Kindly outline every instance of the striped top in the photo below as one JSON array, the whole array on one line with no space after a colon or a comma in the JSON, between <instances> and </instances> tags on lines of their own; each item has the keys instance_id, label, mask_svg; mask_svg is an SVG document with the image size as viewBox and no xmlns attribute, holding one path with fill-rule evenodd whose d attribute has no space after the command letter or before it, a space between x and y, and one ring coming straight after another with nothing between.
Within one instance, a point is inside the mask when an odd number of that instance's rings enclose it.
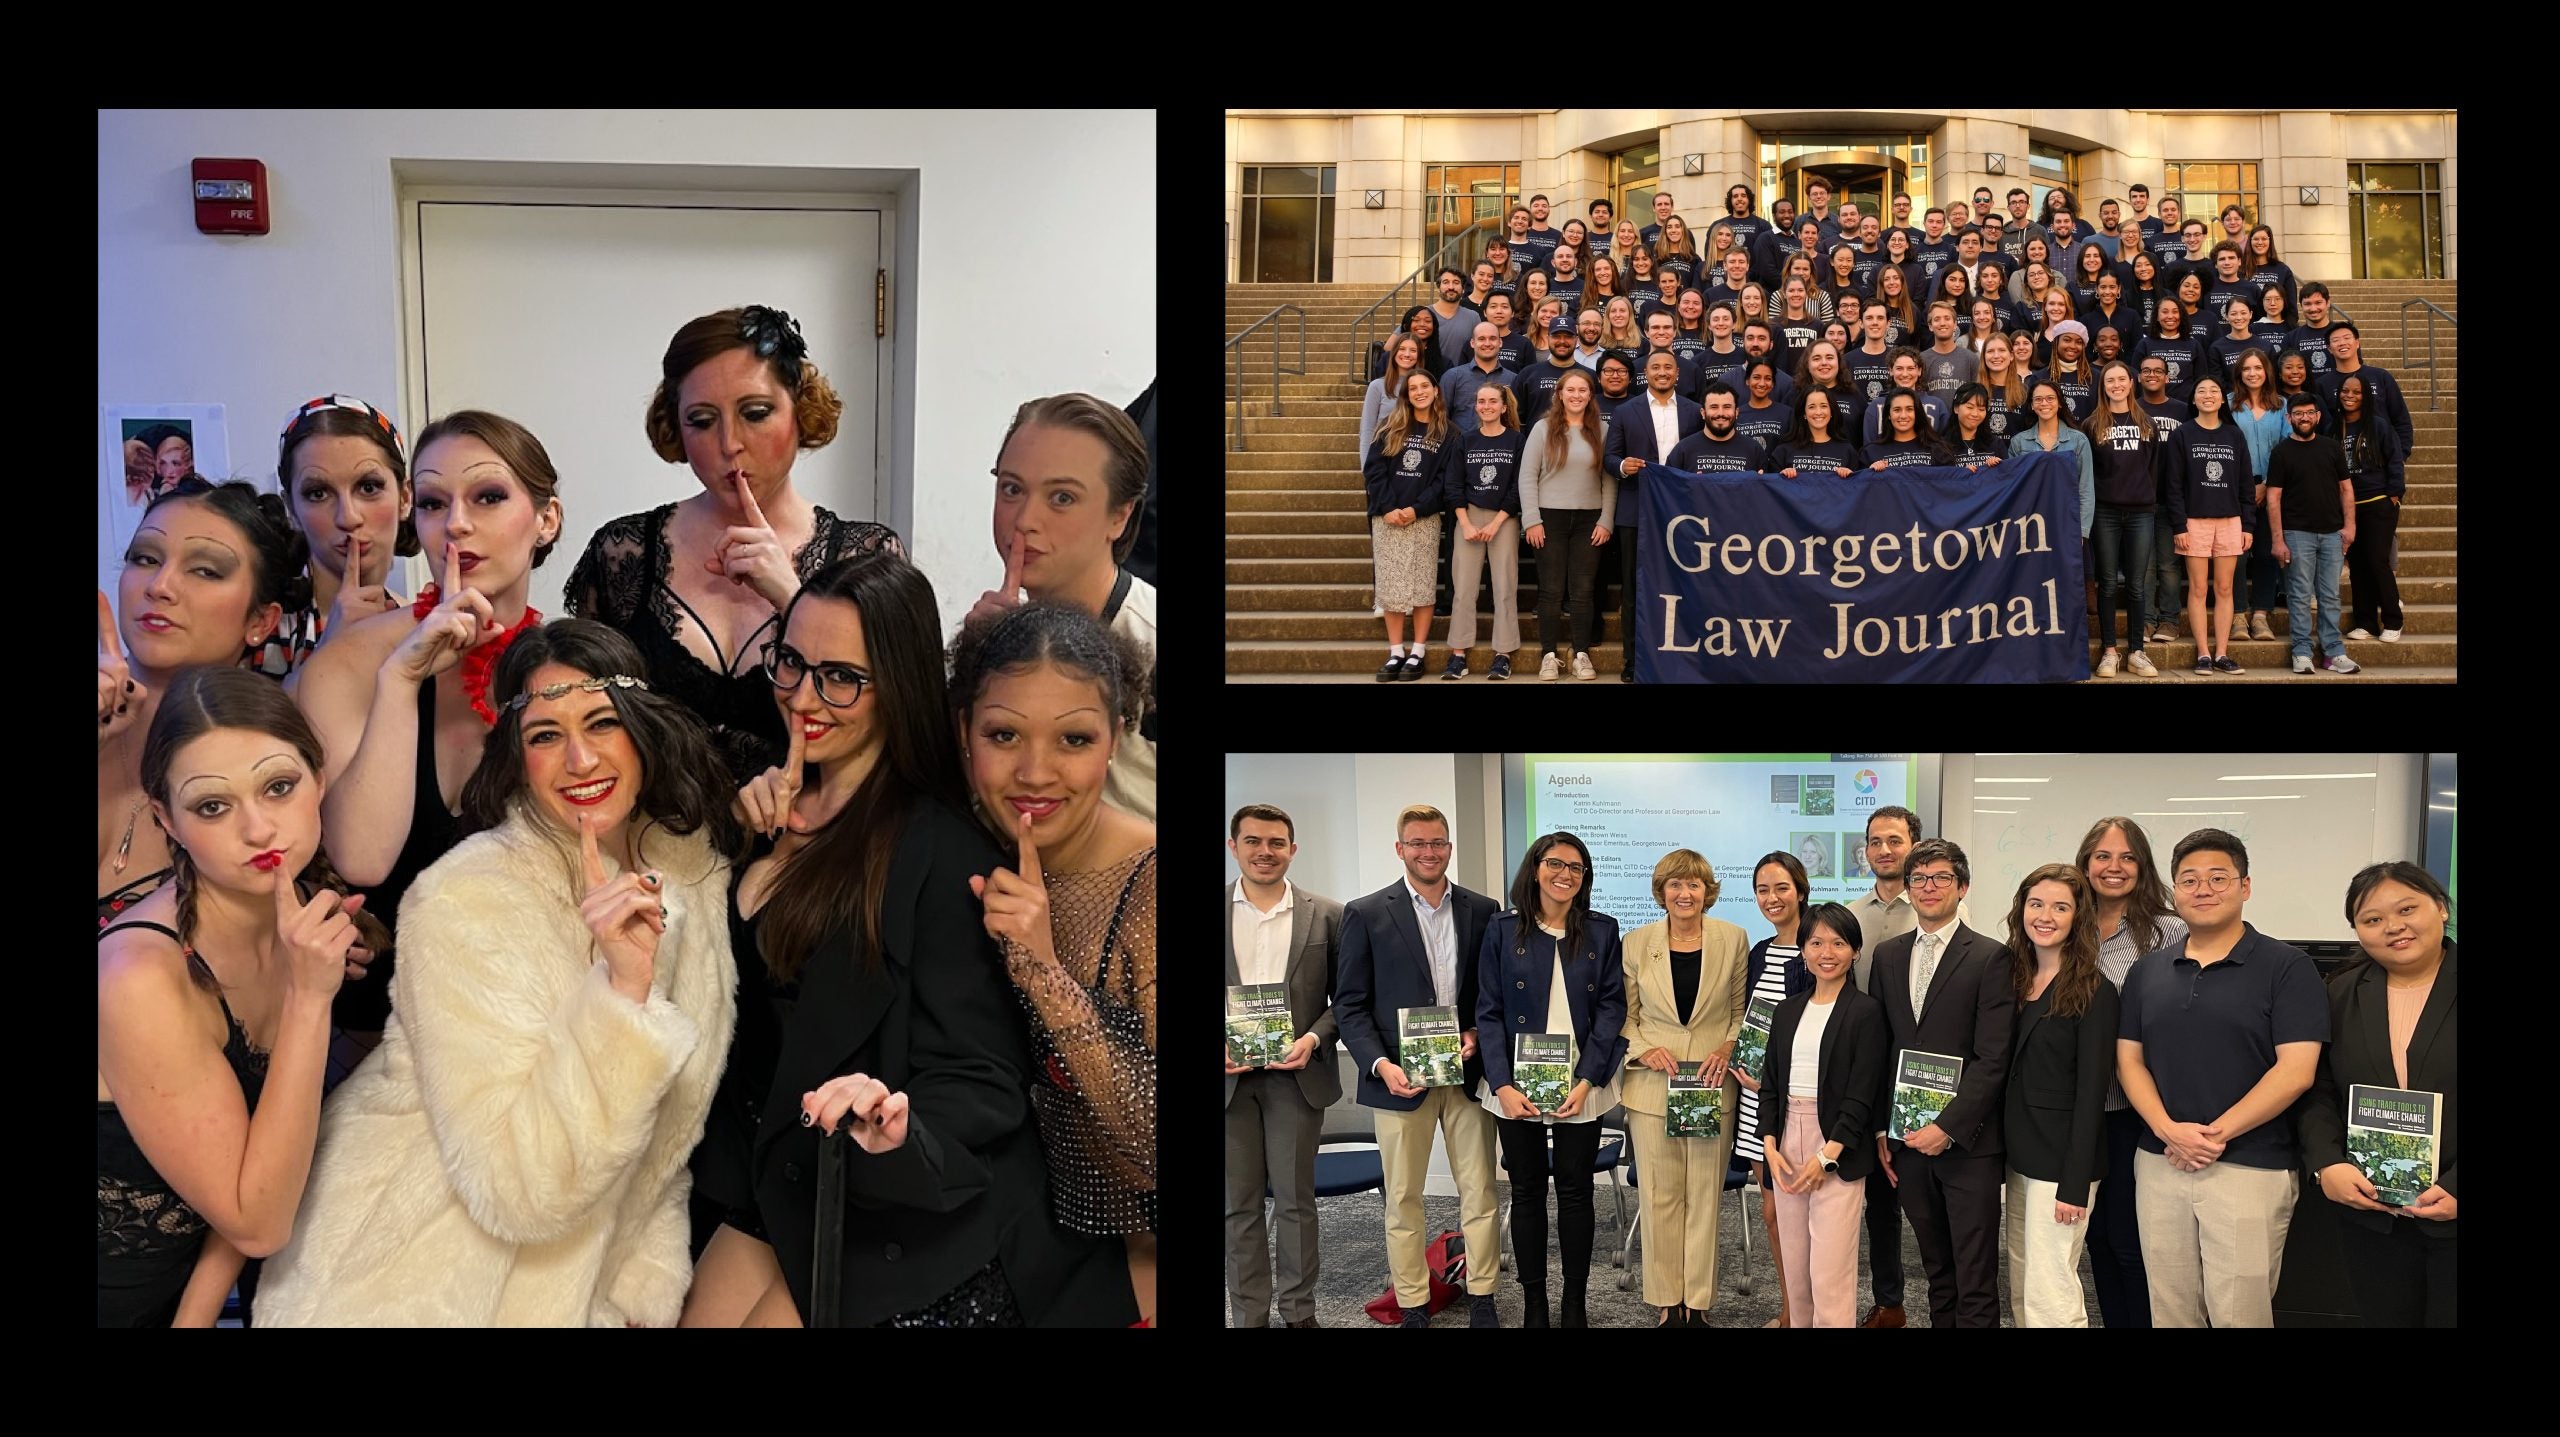
<instances>
[{"instance_id":1,"label":"striped top","mask_svg":"<svg viewBox=\"0 0 2560 1437\"><path fill-rule=\"evenodd\" d=\"M1777 1003L1788 997L1790 972L1801 969L1800 946L1779 946L1772 937L1755 946L1751 954L1752 982L1746 994L1746 1012L1750 1001L1765 998ZM1758 1095L1746 1089L1741 1094L1741 1111L1734 1152L1741 1159L1755 1162L1765 1160L1760 1139Z\"/></svg>"}]
</instances>

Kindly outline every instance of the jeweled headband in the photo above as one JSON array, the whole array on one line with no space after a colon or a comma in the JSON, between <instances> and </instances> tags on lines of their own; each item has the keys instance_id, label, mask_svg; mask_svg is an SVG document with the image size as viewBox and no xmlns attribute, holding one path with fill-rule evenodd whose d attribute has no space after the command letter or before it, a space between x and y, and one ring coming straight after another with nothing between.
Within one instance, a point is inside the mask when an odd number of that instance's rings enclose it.
<instances>
[{"instance_id":1,"label":"jeweled headband","mask_svg":"<svg viewBox=\"0 0 2560 1437\"><path fill-rule=\"evenodd\" d=\"M521 692L506 702L501 711L511 713L521 708L532 699L557 700L574 691L599 692L609 687L650 689L646 681L629 675L617 674L596 677L580 681L556 683Z\"/></svg>"}]
</instances>

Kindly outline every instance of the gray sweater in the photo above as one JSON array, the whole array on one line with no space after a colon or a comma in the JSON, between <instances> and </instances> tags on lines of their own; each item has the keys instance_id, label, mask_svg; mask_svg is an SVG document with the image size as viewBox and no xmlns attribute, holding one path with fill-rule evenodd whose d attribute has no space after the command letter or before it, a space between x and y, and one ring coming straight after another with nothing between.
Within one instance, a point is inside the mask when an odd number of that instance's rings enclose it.
<instances>
[{"instance_id":1,"label":"gray sweater","mask_svg":"<svg viewBox=\"0 0 2560 1437\"><path fill-rule=\"evenodd\" d=\"M1375 441L1377 432L1394 410L1395 398L1386 394L1383 377L1369 381L1364 399L1361 422L1360 458L1364 461L1368 450Z\"/></svg>"},{"instance_id":2,"label":"gray sweater","mask_svg":"<svg viewBox=\"0 0 2560 1437\"><path fill-rule=\"evenodd\" d=\"M1542 524L1541 503L1560 509L1597 509L1604 524L1615 511L1616 478L1602 473L1601 457L1578 428L1568 433L1566 460L1560 468L1548 469L1545 462L1549 419L1541 419L1527 434L1520 476L1521 520L1524 530Z\"/></svg>"}]
</instances>

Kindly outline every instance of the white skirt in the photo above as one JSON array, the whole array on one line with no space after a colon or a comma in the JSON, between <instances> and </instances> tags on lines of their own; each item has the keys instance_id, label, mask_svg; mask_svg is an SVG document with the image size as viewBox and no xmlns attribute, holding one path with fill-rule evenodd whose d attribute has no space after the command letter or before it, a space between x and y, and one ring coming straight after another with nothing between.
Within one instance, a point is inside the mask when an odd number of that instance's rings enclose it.
<instances>
[{"instance_id":1,"label":"white skirt","mask_svg":"<svg viewBox=\"0 0 2560 1437\"><path fill-rule=\"evenodd\" d=\"M1435 604L1438 543L1443 518L1435 513L1402 527L1387 524L1383 517L1372 517L1373 557L1375 572L1375 602L1386 612L1399 613Z\"/></svg>"}]
</instances>

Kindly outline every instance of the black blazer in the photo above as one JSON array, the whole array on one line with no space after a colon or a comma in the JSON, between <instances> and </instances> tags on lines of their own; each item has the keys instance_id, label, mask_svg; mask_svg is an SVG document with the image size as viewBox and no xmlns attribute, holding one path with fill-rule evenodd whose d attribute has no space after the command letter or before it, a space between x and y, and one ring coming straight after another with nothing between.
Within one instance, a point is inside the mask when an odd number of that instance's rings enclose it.
<instances>
[{"instance_id":1,"label":"black blazer","mask_svg":"<svg viewBox=\"0 0 2560 1437\"><path fill-rule=\"evenodd\" d=\"M1888 1026L1888 1062L1876 1100L1878 1115L1888 1112L1894 1073L1893 1051L1908 1049L1959 1056L1966 1062L1957 1093L1937 1123L1966 1156L1994 1156L2003 1152L2003 1092L2008 1066L2016 999L2006 947L1960 922L1943 931L1950 941L1934 966L1923 1020L1915 1022L1909 992L1917 928L1878 947L1868 989L1884 1004Z\"/></svg>"},{"instance_id":2,"label":"black blazer","mask_svg":"<svg viewBox=\"0 0 2560 1437\"><path fill-rule=\"evenodd\" d=\"M1844 982L1822 1036L1817 1095L1824 1138L1843 1143L1837 1176L1844 1181L1861 1181L1876 1165L1877 1098L1890 1086L1886 1014L1878 1001ZM1783 1000L1775 1011L1758 1099L1763 1142L1774 1147L1784 1129L1794 1038L1813 993L1809 990Z\"/></svg>"},{"instance_id":3,"label":"black blazer","mask_svg":"<svg viewBox=\"0 0 2560 1437\"><path fill-rule=\"evenodd\" d=\"M1438 1006L1426 947L1403 875L1388 886L1345 904L1334 1011L1344 1045L1351 1052L1358 1070L1357 1102L1367 1106L1402 1111L1418 1108L1423 1099L1394 1097L1372 1071L1380 1058L1394 1056L1397 1009ZM1493 899L1450 883L1456 946L1457 986L1454 1001L1462 1033L1472 1025L1478 1002L1478 956L1485 931L1501 906ZM1464 1091L1473 1095L1482 1076L1482 1054L1467 1061L1463 1076Z\"/></svg>"},{"instance_id":4,"label":"black blazer","mask_svg":"<svg viewBox=\"0 0 2560 1437\"><path fill-rule=\"evenodd\" d=\"M2349 1160L2345 1150L2345 1103L2349 1084L2400 1087L2390 1056L2386 970L2367 958L2340 971L2329 980L2333 1036L2301 1108L2300 1131L2307 1171L2313 1184L2324 1167ZM2443 961L2408 1048L2409 1088L2443 1094L2442 1133L2436 1184L2458 1198L2455 1182L2456 964L2455 944L2447 939ZM2381 1232L2394 1223L2409 1223L2431 1238L2452 1240L2459 1219L2439 1222L2338 1207L2339 1218Z\"/></svg>"},{"instance_id":5,"label":"black blazer","mask_svg":"<svg viewBox=\"0 0 2560 1437\"><path fill-rule=\"evenodd\" d=\"M2121 1000L2113 984L2100 977L2087 1011L2073 1018L2052 1016L2046 1004L2019 1008L2004 1106L2006 1154L2010 1169L2029 1177L2057 1183L2056 1200L2075 1206L2087 1206L2089 1183L2108 1177L2104 1111L2115 1062Z\"/></svg>"},{"instance_id":6,"label":"black blazer","mask_svg":"<svg viewBox=\"0 0 2560 1437\"><path fill-rule=\"evenodd\" d=\"M1512 1034L1544 1031L1550 1000L1548 988L1556 973L1556 942L1517 909L1501 913L1486 930L1478 954L1479 998L1477 1011L1466 1016L1479 1031L1479 1056L1493 1089L1512 1084ZM1627 1044L1623 1031L1627 1012L1621 938L1615 918L1593 910L1585 914L1579 952L1567 955L1563 964L1567 999L1579 1058L1574 1077L1598 1087L1608 1085L1624 1061Z\"/></svg>"},{"instance_id":7,"label":"black blazer","mask_svg":"<svg viewBox=\"0 0 2560 1437\"><path fill-rule=\"evenodd\" d=\"M757 1201L778 1262L804 1317L810 1313L819 1129L799 1126L802 1095L833 1077L860 1071L911 1097L908 1140L891 1154L848 1154L841 1322L862 1327L931 1302L997 1257L1027 1321L1035 1325L1127 1325L1137 1318L1122 1243L1067 1234L1050 1218L1046 1166L1027 1094L1031 1059L1024 1020L967 880L1007 861L974 821L941 803L925 802L906 819L880 900L881 954L867 954L858 924L840 927L820 943L807 962L752 1152Z\"/></svg>"}]
</instances>

